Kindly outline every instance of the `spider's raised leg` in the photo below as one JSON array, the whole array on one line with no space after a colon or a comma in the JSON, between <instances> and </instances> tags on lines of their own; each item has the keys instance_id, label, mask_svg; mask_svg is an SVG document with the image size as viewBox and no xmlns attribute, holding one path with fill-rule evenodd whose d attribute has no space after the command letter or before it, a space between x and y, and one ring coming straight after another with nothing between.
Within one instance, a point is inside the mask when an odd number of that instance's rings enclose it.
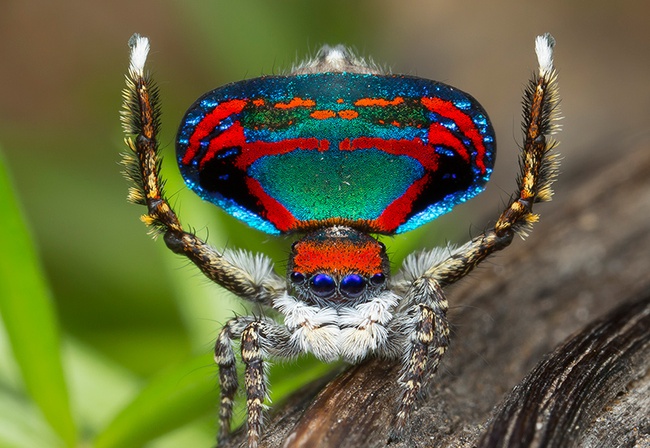
<instances>
[{"instance_id":1,"label":"spider's raised leg","mask_svg":"<svg viewBox=\"0 0 650 448\"><path fill-rule=\"evenodd\" d=\"M157 88L149 76L145 74L144 67L150 44L146 38L134 34L129 43L131 47L131 58L124 97L124 106L122 114L122 123L127 137L125 141L131 152L123 156L126 177L134 183L129 192L129 200L137 204L145 205L149 212L141 218L144 223L151 227L154 234L163 234L165 242L171 250L188 258L209 278L242 298L254 302L270 304L273 298L281 294L285 288L285 281L273 272L270 260L260 255L254 256L241 252L225 251L221 253L208 245L199 238L183 229L177 216L170 206L164 195L163 189L164 183L159 177L160 165L159 149L157 140L160 112L157 102Z\"/></svg>"},{"instance_id":2,"label":"spider's raised leg","mask_svg":"<svg viewBox=\"0 0 650 448\"><path fill-rule=\"evenodd\" d=\"M536 51L539 63L539 72L534 76L524 94L523 119L524 142L520 157L520 173L517 179L518 188L493 228L474 238L469 242L453 251L449 257L434 263L423 272L423 276L433 278L443 287L457 281L466 275L492 253L505 248L512 242L515 234L525 237L539 217L532 212L533 204L551 200L552 194L551 186L557 176L558 160L556 154L550 153L557 143L551 137L559 127L554 123L559 117L559 98L557 86L557 76L553 66L553 54L554 38L547 34L536 38Z\"/></svg>"}]
</instances>

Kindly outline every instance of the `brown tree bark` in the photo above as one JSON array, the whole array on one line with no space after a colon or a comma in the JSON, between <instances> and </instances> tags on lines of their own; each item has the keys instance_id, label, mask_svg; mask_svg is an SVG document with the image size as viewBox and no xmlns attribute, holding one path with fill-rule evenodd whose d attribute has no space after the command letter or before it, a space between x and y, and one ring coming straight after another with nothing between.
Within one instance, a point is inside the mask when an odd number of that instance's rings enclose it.
<instances>
[{"instance_id":1,"label":"brown tree bark","mask_svg":"<svg viewBox=\"0 0 650 448\"><path fill-rule=\"evenodd\" d=\"M616 149L608 159L587 162L578 173L562 173L555 200L538 208L542 219L525 242L518 241L447 292L451 306L452 344L401 440L389 444L389 431L400 390L396 382L400 366L375 359L351 367L329 382L319 381L294 394L284 405L274 408L266 427L262 447L483 447L650 446L650 222L650 141L626 151ZM241 444L242 438L236 437L231 446Z\"/></svg>"}]
</instances>

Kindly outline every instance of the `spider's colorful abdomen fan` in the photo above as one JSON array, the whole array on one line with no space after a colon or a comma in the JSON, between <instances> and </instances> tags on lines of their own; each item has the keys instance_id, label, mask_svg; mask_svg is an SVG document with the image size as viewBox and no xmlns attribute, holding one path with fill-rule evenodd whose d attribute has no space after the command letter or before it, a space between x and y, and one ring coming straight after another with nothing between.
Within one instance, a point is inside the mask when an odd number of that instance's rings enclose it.
<instances>
[{"instance_id":1,"label":"spider's colorful abdomen fan","mask_svg":"<svg viewBox=\"0 0 650 448\"><path fill-rule=\"evenodd\" d=\"M495 137L486 112L470 95L447 85L415 77L348 73L319 73L300 75L265 77L233 83L207 93L190 108L180 126L177 142L177 157L184 180L197 194L250 225L267 233L282 233L311 229L328 224L342 224L376 233L391 234L410 230L432 220L480 192L490 176L495 158Z\"/></svg>"}]
</instances>

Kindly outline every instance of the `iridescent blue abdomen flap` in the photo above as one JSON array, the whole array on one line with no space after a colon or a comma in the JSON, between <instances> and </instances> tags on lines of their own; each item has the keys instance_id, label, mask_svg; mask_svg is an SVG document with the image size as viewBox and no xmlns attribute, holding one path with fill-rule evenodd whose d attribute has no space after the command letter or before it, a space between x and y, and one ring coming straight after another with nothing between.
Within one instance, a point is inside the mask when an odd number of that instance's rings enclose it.
<instances>
[{"instance_id":1,"label":"iridescent blue abdomen flap","mask_svg":"<svg viewBox=\"0 0 650 448\"><path fill-rule=\"evenodd\" d=\"M177 142L177 156L181 171L188 185L198 194L254 227L270 233L281 233L311 229L331 222L385 234L400 233L417 227L449 211L453 206L478 194L491 175L496 150L494 133L486 113L470 95L447 85L415 77L348 73L319 73L314 74L257 78L224 86L206 94L189 109L180 127Z\"/></svg>"}]
</instances>

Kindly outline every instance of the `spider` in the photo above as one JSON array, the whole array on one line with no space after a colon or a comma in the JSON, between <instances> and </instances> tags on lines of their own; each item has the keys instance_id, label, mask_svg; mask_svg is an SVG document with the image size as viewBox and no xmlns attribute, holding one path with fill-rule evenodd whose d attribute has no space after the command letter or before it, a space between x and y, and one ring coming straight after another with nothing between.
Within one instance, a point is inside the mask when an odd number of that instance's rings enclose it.
<instances>
[{"instance_id":1,"label":"spider","mask_svg":"<svg viewBox=\"0 0 650 448\"><path fill-rule=\"evenodd\" d=\"M276 311L282 322L266 316L237 316L225 323L216 341L214 355L220 374L219 442L228 439L238 383L234 345L239 340L245 375L248 447L259 446L267 389L265 363L270 358L293 358L308 352L325 361L342 359L355 364L370 356L401 360L401 395L392 425L397 435L405 426L418 396L440 363L449 343L448 305L443 288L461 279L491 254L508 246L516 234L525 237L539 217L531 211L534 203L550 200L558 164L551 135L557 130L559 100L553 60L554 39L548 34L537 37L535 45L539 66L523 95L523 139L517 188L495 225L461 246L417 252L406 257L401 269L392 276L385 246L375 236L405 232L430 221L482 191L491 174L495 157L495 136L487 114L473 97L448 85L416 77L386 74L341 46L325 47L287 76L268 76L232 83L205 94L190 107L181 123L176 143L178 165L189 188L251 226L267 233L301 235L292 245L285 278L275 273L269 257L240 250L216 250L184 228L163 194L158 139L160 123L157 88L145 69L149 40L136 34L129 41L131 52L122 120L129 152L124 157L125 174L132 183L128 200L148 207L142 220L172 251L188 258L211 280L245 300Z\"/></svg>"}]
</instances>

